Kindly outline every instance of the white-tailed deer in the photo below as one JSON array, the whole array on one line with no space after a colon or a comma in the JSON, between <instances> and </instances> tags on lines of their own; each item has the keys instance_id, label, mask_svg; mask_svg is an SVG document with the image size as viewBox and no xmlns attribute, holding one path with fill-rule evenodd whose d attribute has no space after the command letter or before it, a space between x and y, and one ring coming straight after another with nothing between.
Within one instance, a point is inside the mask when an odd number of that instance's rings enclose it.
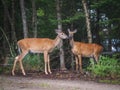
<instances>
[{"instance_id":1,"label":"white-tailed deer","mask_svg":"<svg viewBox=\"0 0 120 90\"><path fill-rule=\"evenodd\" d=\"M74 41L73 36L75 35L73 34L77 32L77 30L71 31L69 30L71 29L68 29L70 42L71 48L72 53L75 55L76 65L76 70L77 72L80 68L80 72L83 73L82 68L82 57L93 57L96 61L97 63L99 58L99 57L103 49L103 47L97 44L93 44L80 42Z\"/></svg>"},{"instance_id":2,"label":"white-tailed deer","mask_svg":"<svg viewBox=\"0 0 120 90\"><path fill-rule=\"evenodd\" d=\"M15 58L15 59L12 71L12 75L15 75L14 71L15 71L16 64L19 60L21 70L22 70L23 75L27 75L26 74L23 67L22 60L26 55L27 54L29 53L27 52L38 53L43 53L44 55L45 70L45 74L48 74L49 71L50 75L52 73L50 67L49 52L50 52L60 43L62 39L67 39L68 37L67 35L60 30L56 30L57 35L58 34L54 40L47 38L26 38L18 41L17 44L20 49L21 49L22 53L16 57Z\"/></svg>"}]
</instances>

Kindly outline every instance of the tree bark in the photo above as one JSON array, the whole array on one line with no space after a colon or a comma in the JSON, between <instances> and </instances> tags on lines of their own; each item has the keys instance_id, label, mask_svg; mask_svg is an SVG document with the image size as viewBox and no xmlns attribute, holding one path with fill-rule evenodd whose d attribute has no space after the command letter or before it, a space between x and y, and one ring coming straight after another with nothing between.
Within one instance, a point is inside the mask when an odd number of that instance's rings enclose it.
<instances>
[{"instance_id":1,"label":"tree bark","mask_svg":"<svg viewBox=\"0 0 120 90\"><path fill-rule=\"evenodd\" d=\"M85 14L86 20L87 31L88 41L90 43L92 43L92 36L90 24L90 20L89 13L87 8L87 4L86 0L82 0L82 2Z\"/></svg>"},{"instance_id":2,"label":"tree bark","mask_svg":"<svg viewBox=\"0 0 120 90\"><path fill-rule=\"evenodd\" d=\"M94 28L92 31L93 37L93 42L100 44L101 40L100 42L100 34L99 36L100 27L99 23L100 19L100 12L99 8L96 8L94 13L97 15L93 18L95 18L93 23L94 25L93 24ZM98 3L99 0L95 0L95 3Z\"/></svg>"},{"instance_id":3,"label":"tree bark","mask_svg":"<svg viewBox=\"0 0 120 90\"><path fill-rule=\"evenodd\" d=\"M24 5L24 0L20 0L20 4L22 17L23 28L24 38L27 38L28 36L28 30L26 17L26 13Z\"/></svg>"},{"instance_id":4,"label":"tree bark","mask_svg":"<svg viewBox=\"0 0 120 90\"><path fill-rule=\"evenodd\" d=\"M100 43L100 39L99 32L100 28L99 24L100 16L99 17L100 12L99 9L96 9L96 17L97 19L95 23L96 27L95 25L95 32L94 30L96 38L95 43L101 44Z\"/></svg>"},{"instance_id":5,"label":"tree bark","mask_svg":"<svg viewBox=\"0 0 120 90\"><path fill-rule=\"evenodd\" d=\"M33 35L34 33L33 37L37 37L37 13L35 4L35 0L31 0L32 2L32 23Z\"/></svg>"},{"instance_id":6,"label":"tree bark","mask_svg":"<svg viewBox=\"0 0 120 90\"><path fill-rule=\"evenodd\" d=\"M6 4L4 0L2 0L2 2L4 6L5 11L9 22L11 26L11 35L12 39L11 40L13 44L17 42L17 40L15 30L15 20L14 13L15 15L14 4L14 0L12 0L12 17L10 17L10 16L7 5Z\"/></svg>"},{"instance_id":7,"label":"tree bark","mask_svg":"<svg viewBox=\"0 0 120 90\"><path fill-rule=\"evenodd\" d=\"M56 0L56 5L57 15L58 25L58 29L61 30L62 30L62 24L61 20L62 20L61 14L60 10L61 12L60 8L61 9L62 4L61 0ZM61 41L60 46L60 69L62 70L66 70L64 56L64 51L62 47L63 45L63 41Z\"/></svg>"},{"instance_id":8,"label":"tree bark","mask_svg":"<svg viewBox=\"0 0 120 90\"><path fill-rule=\"evenodd\" d=\"M2 57L0 57L1 60L6 60L5 59L6 55L7 57L8 51L6 47L7 43L5 37L4 37L2 41L3 41L2 44L2 49L1 47L2 53ZM8 24L8 19L6 18L7 16L6 10L4 8L4 17L3 26L4 24L3 28L4 32L7 32L8 27L9 29ZM6 61L2 61L4 62ZM1 54L1 53L0 52L0 54ZM2 58L4 59L1 59Z\"/></svg>"},{"instance_id":9,"label":"tree bark","mask_svg":"<svg viewBox=\"0 0 120 90\"><path fill-rule=\"evenodd\" d=\"M12 21L11 25L12 31L11 30L12 35L12 39L16 45L17 41L15 30L15 0L12 0L12 17L11 21L12 19L11 23Z\"/></svg>"}]
</instances>

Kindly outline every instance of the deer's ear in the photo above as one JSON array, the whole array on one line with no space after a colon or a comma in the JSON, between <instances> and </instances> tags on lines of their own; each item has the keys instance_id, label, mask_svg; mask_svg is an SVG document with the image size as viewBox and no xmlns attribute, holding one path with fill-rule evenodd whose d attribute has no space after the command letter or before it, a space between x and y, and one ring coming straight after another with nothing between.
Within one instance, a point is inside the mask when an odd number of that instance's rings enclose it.
<instances>
[{"instance_id":1,"label":"deer's ear","mask_svg":"<svg viewBox=\"0 0 120 90\"><path fill-rule=\"evenodd\" d=\"M68 27L68 32L70 32L70 29Z\"/></svg>"},{"instance_id":2,"label":"deer's ear","mask_svg":"<svg viewBox=\"0 0 120 90\"><path fill-rule=\"evenodd\" d=\"M55 29L55 31L57 34L61 32L61 30L57 29Z\"/></svg>"},{"instance_id":3,"label":"deer's ear","mask_svg":"<svg viewBox=\"0 0 120 90\"><path fill-rule=\"evenodd\" d=\"M74 32L75 34L77 31L77 29L75 29Z\"/></svg>"}]
</instances>

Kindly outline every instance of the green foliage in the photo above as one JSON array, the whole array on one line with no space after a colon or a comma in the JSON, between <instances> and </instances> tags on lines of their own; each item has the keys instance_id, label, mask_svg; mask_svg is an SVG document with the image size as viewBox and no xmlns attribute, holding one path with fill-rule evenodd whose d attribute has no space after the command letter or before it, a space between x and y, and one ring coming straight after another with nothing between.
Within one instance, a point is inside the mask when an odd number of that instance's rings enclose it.
<instances>
[{"instance_id":1,"label":"green foliage","mask_svg":"<svg viewBox=\"0 0 120 90\"><path fill-rule=\"evenodd\" d=\"M71 17L67 17L67 19L65 19L61 22L66 23L70 23L81 18L85 17L84 14L85 13L78 12L76 13L72 16Z\"/></svg>"},{"instance_id":2,"label":"green foliage","mask_svg":"<svg viewBox=\"0 0 120 90\"><path fill-rule=\"evenodd\" d=\"M120 84L120 83L119 79L115 80L100 80L98 81L102 83L113 84L118 84L116 85Z\"/></svg>"},{"instance_id":3,"label":"green foliage","mask_svg":"<svg viewBox=\"0 0 120 90\"><path fill-rule=\"evenodd\" d=\"M6 64L1 64L0 67L0 74L4 74L2 73L7 74L11 74L11 71L13 66L13 62L14 58L13 57L9 57L6 62Z\"/></svg>"},{"instance_id":4,"label":"green foliage","mask_svg":"<svg viewBox=\"0 0 120 90\"><path fill-rule=\"evenodd\" d=\"M39 8L37 11L37 16L44 16L44 12L43 9Z\"/></svg>"},{"instance_id":5,"label":"green foliage","mask_svg":"<svg viewBox=\"0 0 120 90\"><path fill-rule=\"evenodd\" d=\"M88 68L87 68L90 72L91 70L91 72L94 76L101 77L110 77L115 78L116 77L120 77L120 63L117 59L113 58L115 57L111 58L107 56L101 56L101 57L98 63L96 65L93 60L90 60L90 64Z\"/></svg>"},{"instance_id":6,"label":"green foliage","mask_svg":"<svg viewBox=\"0 0 120 90\"><path fill-rule=\"evenodd\" d=\"M0 75L3 71L2 68L0 68Z\"/></svg>"},{"instance_id":7,"label":"green foliage","mask_svg":"<svg viewBox=\"0 0 120 90\"><path fill-rule=\"evenodd\" d=\"M95 8L95 10L99 10L100 13L99 16L106 15L104 16L108 18L103 20L102 21L102 16L101 19L99 22L99 25L104 26L106 25L109 29L110 38L115 38L119 39L120 37L119 33L120 27L119 28L120 24L120 15L119 17L120 11L119 13L120 9L120 0L113 0L115 1L111 0L98 0L100 1L91 0L91 4L92 2L91 7L94 11ZM110 26L113 25L110 29L109 25ZM111 28L111 32L110 30Z\"/></svg>"},{"instance_id":8,"label":"green foliage","mask_svg":"<svg viewBox=\"0 0 120 90\"><path fill-rule=\"evenodd\" d=\"M44 66L43 55L38 54L34 55L36 54L30 54L32 53L28 54L24 59L23 62L25 70L32 71L43 71L44 70Z\"/></svg>"}]
</instances>

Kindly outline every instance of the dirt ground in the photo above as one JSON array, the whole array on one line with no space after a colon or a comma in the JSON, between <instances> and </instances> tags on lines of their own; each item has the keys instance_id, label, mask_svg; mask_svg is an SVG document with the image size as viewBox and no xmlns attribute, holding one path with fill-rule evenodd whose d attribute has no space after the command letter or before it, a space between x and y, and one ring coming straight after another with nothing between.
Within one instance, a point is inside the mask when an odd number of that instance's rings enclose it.
<instances>
[{"instance_id":1,"label":"dirt ground","mask_svg":"<svg viewBox=\"0 0 120 90\"><path fill-rule=\"evenodd\" d=\"M60 79L62 78L55 78L55 76L53 75L49 75L41 74L43 75L36 73L38 74L32 74L28 73L30 74L26 76L18 75L14 76L8 75L0 75L0 90L120 90L120 85L115 85L102 83L98 83L94 81L90 80L79 79L75 78L77 79L70 79L74 76L76 77L77 75L72 76L72 75L68 74L62 74L56 73L55 72L56 76L61 77L67 77L69 75L69 77L71 76L71 77L66 79L64 78Z\"/></svg>"}]
</instances>

